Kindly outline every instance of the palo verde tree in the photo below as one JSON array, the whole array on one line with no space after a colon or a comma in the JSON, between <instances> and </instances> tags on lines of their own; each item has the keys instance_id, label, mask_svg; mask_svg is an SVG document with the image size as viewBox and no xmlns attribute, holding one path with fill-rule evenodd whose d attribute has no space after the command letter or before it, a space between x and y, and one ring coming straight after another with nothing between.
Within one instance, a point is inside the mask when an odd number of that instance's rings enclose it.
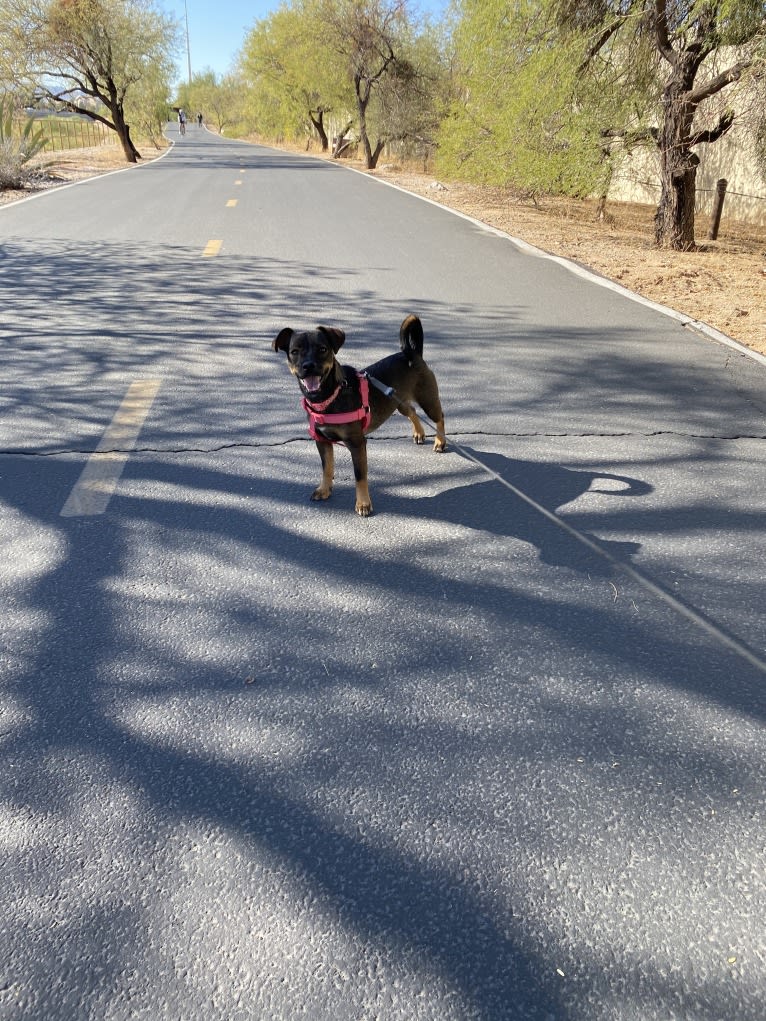
<instances>
[{"instance_id":1,"label":"palo verde tree","mask_svg":"<svg viewBox=\"0 0 766 1021\"><path fill-rule=\"evenodd\" d=\"M53 102L57 107L80 113L102 123L117 133L127 161L135 162L140 156L131 138L129 116L132 95L155 108L161 98L166 99L174 70L173 58L178 38L178 25L156 8L152 0L0 0L0 13L8 36L3 49L5 67L0 70L3 76Z\"/></svg>"},{"instance_id":2,"label":"palo verde tree","mask_svg":"<svg viewBox=\"0 0 766 1021\"><path fill-rule=\"evenodd\" d=\"M739 81L747 71L766 70L766 4L753 0L720 0L692 3L681 0L655 0L650 12L653 37L665 68L661 115L657 140L660 156L661 196L655 219L656 243L678 250L689 250L695 246L694 225L695 181L699 158L695 150L702 143L713 144L730 129L737 115L733 106L706 118L703 105Z\"/></svg>"},{"instance_id":3,"label":"palo verde tree","mask_svg":"<svg viewBox=\"0 0 766 1021\"><path fill-rule=\"evenodd\" d=\"M387 142L404 136L405 118L393 116L397 110L401 111L412 101L417 105L416 95L424 83L413 46L414 29L407 0L318 0L321 19L328 35L328 43L340 58L352 85L359 133L367 168L374 169Z\"/></svg>"},{"instance_id":4,"label":"palo verde tree","mask_svg":"<svg viewBox=\"0 0 766 1021\"><path fill-rule=\"evenodd\" d=\"M657 81L659 102L635 133L654 140L660 156L660 198L655 217L655 238L658 245L676 250L694 249L695 189L699 145L716 143L731 127L736 120L737 84L747 75L760 78L766 70L766 4L761 0L558 0L562 24L585 23L584 33L589 40L582 66L586 68L609 62L641 62L652 69Z\"/></svg>"},{"instance_id":5,"label":"palo verde tree","mask_svg":"<svg viewBox=\"0 0 766 1021\"><path fill-rule=\"evenodd\" d=\"M505 0L462 0L452 37L455 65L455 98L440 130L439 167L445 172L488 183L510 185L527 192L587 194L602 187L602 179L607 173L598 121L600 114L613 124L617 114L605 111L607 89L589 89L578 69L583 57L583 39L577 31L566 31L559 25L553 1L520 0L511 7Z\"/></svg>"},{"instance_id":6,"label":"palo verde tree","mask_svg":"<svg viewBox=\"0 0 766 1021\"><path fill-rule=\"evenodd\" d=\"M327 43L325 27L319 17L318 5L312 0L297 0L289 4L284 4L254 25L246 37L239 59L240 74L248 82L254 120L262 131L275 135L295 136L304 132L307 127L315 132L323 151L328 150L327 118L333 111L344 117L353 104L353 96L346 76L339 70L336 56Z\"/></svg>"},{"instance_id":7,"label":"palo verde tree","mask_svg":"<svg viewBox=\"0 0 766 1021\"><path fill-rule=\"evenodd\" d=\"M578 194L605 188L615 153L629 145L648 144L658 147L660 170L660 199L655 218L656 244L683 251L694 247L694 197L699 145L716 143L736 120L736 84L748 74L756 77L766 70L766 4L761 0L539 0L519 0L511 6L503 0L459 0L455 38L463 91L441 133L444 156L454 167L462 162L529 188Z\"/></svg>"},{"instance_id":8,"label":"palo verde tree","mask_svg":"<svg viewBox=\"0 0 766 1021\"><path fill-rule=\"evenodd\" d=\"M205 123L216 128L222 134L233 126L241 126L244 119L244 96L246 89L245 84L233 72L219 77L211 68L193 74L191 82L182 82L177 86L175 106L184 108L192 119L202 112Z\"/></svg>"}]
</instances>

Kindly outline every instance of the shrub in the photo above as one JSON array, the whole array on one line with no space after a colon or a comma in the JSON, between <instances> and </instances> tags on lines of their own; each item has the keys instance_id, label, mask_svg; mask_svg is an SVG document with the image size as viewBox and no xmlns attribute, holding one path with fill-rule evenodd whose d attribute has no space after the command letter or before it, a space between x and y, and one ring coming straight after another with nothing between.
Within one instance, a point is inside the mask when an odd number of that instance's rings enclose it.
<instances>
[{"instance_id":1,"label":"shrub","mask_svg":"<svg viewBox=\"0 0 766 1021\"><path fill-rule=\"evenodd\" d=\"M45 133L37 126L32 118L28 118L19 131L14 112L13 103L6 99L0 99L0 189L23 188L32 173L28 162L45 147Z\"/></svg>"}]
</instances>

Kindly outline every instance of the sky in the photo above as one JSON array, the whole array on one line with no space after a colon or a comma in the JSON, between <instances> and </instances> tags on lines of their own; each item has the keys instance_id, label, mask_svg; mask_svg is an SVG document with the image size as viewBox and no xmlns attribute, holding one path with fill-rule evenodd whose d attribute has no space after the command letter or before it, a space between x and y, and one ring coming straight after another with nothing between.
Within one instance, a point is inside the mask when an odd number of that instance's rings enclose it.
<instances>
[{"instance_id":1,"label":"sky","mask_svg":"<svg viewBox=\"0 0 766 1021\"><path fill-rule=\"evenodd\" d=\"M279 0L194 0L186 0L186 13L184 0L161 0L159 5L184 25L188 11L189 44L192 74L212 68L219 76L226 73L231 67L248 31L256 21L265 17L280 5ZM447 8L448 0L415 0L415 6L423 13L441 14ZM187 55L185 49L179 56L179 80L187 76Z\"/></svg>"}]
</instances>

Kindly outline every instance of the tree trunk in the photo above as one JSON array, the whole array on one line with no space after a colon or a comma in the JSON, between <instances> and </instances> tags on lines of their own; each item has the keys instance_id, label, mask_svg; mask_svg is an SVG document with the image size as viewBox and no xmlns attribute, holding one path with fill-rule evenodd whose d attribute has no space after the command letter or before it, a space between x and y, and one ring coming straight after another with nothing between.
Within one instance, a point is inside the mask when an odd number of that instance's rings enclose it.
<instances>
[{"instance_id":1,"label":"tree trunk","mask_svg":"<svg viewBox=\"0 0 766 1021\"><path fill-rule=\"evenodd\" d=\"M343 151L351 144L351 140L347 140L345 136L352 126L353 121L349 121L342 131L333 139L333 159L339 158Z\"/></svg>"},{"instance_id":2,"label":"tree trunk","mask_svg":"<svg viewBox=\"0 0 766 1021\"><path fill-rule=\"evenodd\" d=\"M365 158L365 165L367 169L373 169L372 160L372 150L370 140L367 132L366 117L366 103L363 105L360 99L358 103L359 115L359 126L360 138L362 142Z\"/></svg>"},{"instance_id":3,"label":"tree trunk","mask_svg":"<svg viewBox=\"0 0 766 1021\"><path fill-rule=\"evenodd\" d=\"M699 158L692 150L692 124L696 107L689 98L693 77L680 57L663 92L663 119L658 138L660 161L661 195L655 218L655 240L657 245L679 251L689 251L695 249L695 194L696 176Z\"/></svg>"},{"instance_id":4,"label":"tree trunk","mask_svg":"<svg viewBox=\"0 0 766 1021\"><path fill-rule=\"evenodd\" d=\"M379 153L374 156L367 129L366 118L366 110L369 103L371 91L371 84L355 76L355 85L359 123L359 132L365 155L365 165L367 169L374 169Z\"/></svg>"},{"instance_id":5,"label":"tree trunk","mask_svg":"<svg viewBox=\"0 0 766 1021\"><path fill-rule=\"evenodd\" d=\"M367 169L373 170L376 168L378 160L385 146L385 142L379 139L377 142L374 150L370 150L367 162Z\"/></svg>"},{"instance_id":6,"label":"tree trunk","mask_svg":"<svg viewBox=\"0 0 766 1021\"><path fill-rule=\"evenodd\" d=\"M696 248L695 237L695 206L696 176L699 159L696 154L689 152L685 165L676 159L667 162L671 165L662 167L662 194L655 216L655 239L658 246L678 251L691 251Z\"/></svg>"},{"instance_id":7,"label":"tree trunk","mask_svg":"<svg viewBox=\"0 0 766 1021\"><path fill-rule=\"evenodd\" d=\"M321 145L322 152L328 151L329 143L327 135L323 123L324 111L320 108L315 116L313 112L309 110L309 116L314 127L319 137Z\"/></svg>"},{"instance_id":8,"label":"tree trunk","mask_svg":"<svg viewBox=\"0 0 766 1021\"><path fill-rule=\"evenodd\" d=\"M141 157L130 137L130 129L125 120L121 106L117 106L110 110L112 116L113 126L121 143L126 160L131 163L136 163Z\"/></svg>"}]
</instances>

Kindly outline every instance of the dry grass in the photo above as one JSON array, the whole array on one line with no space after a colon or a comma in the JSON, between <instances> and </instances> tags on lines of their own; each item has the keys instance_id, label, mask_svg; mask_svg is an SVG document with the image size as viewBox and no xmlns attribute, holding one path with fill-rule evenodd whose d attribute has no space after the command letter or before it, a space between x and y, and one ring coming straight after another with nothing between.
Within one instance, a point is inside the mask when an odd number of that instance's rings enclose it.
<instances>
[{"instance_id":1,"label":"dry grass","mask_svg":"<svg viewBox=\"0 0 766 1021\"><path fill-rule=\"evenodd\" d=\"M652 241L653 207L613 202L604 221L597 221L593 202L558 199L522 201L509 190L452 182L436 185L432 176L409 169L383 165L373 175L476 218L551 253L566 257L589 267L633 291L710 325L766 356L766 229L724 218L717 242L704 241L694 253L673 253L656 249ZM64 151L24 192L0 192L0 204L39 190L127 166L119 146ZM705 238L709 224L701 216L697 224L697 238ZM143 152L149 159L161 154L147 145ZM362 165L350 161L358 170Z\"/></svg>"}]
</instances>

